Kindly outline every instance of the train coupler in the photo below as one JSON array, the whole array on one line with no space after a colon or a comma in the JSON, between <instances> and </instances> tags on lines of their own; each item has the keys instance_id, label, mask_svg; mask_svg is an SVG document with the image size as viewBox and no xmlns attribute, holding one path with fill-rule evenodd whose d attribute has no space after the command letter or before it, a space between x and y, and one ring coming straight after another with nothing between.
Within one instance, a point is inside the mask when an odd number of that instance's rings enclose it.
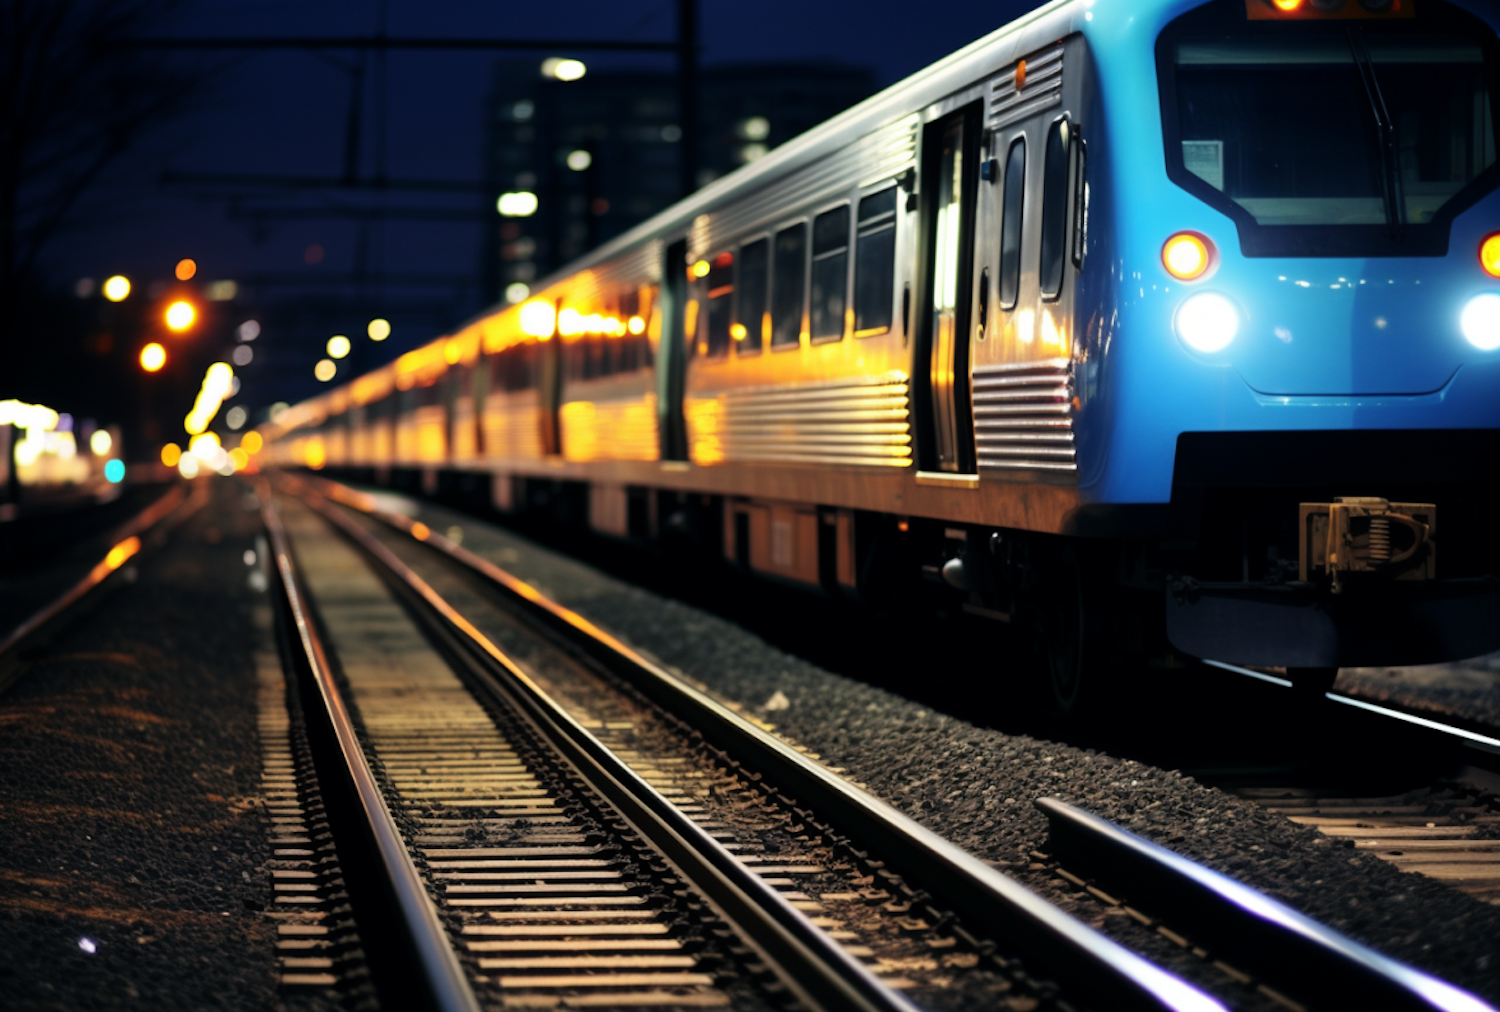
<instances>
[{"instance_id":1,"label":"train coupler","mask_svg":"<svg viewBox=\"0 0 1500 1012\"><path fill-rule=\"evenodd\" d=\"M1429 581L1435 579L1435 505L1393 502L1375 497L1338 497L1330 503L1304 503L1300 504L1299 545L1299 581L1306 582L1326 574L1332 594L1342 593L1345 578L1352 574L1366 574L1383 579Z\"/></svg>"}]
</instances>

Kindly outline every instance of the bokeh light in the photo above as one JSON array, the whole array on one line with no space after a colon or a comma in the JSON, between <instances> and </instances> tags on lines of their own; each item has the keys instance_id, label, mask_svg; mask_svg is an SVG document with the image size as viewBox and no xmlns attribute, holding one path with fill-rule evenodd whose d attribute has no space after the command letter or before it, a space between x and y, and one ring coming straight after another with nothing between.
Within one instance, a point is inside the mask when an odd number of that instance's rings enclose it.
<instances>
[{"instance_id":1,"label":"bokeh light","mask_svg":"<svg viewBox=\"0 0 1500 1012\"><path fill-rule=\"evenodd\" d=\"M388 320L381 318L371 319L367 327L367 334L373 341L380 342L388 338L392 332L392 327Z\"/></svg>"},{"instance_id":2,"label":"bokeh light","mask_svg":"<svg viewBox=\"0 0 1500 1012\"><path fill-rule=\"evenodd\" d=\"M116 484L120 483L124 478L126 474L126 467L122 460L116 458L108 461L105 466L103 472L107 481Z\"/></svg>"},{"instance_id":3,"label":"bokeh light","mask_svg":"<svg viewBox=\"0 0 1500 1012\"><path fill-rule=\"evenodd\" d=\"M192 326L197 314L192 304L186 301L178 300L169 305L165 314L165 321L168 328L175 332L183 332Z\"/></svg>"},{"instance_id":4,"label":"bokeh light","mask_svg":"<svg viewBox=\"0 0 1500 1012\"><path fill-rule=\"evenodd\" d=\"M91 434L89 442L90 448L96 456L105 456L109 454L113 444L113 440L108 430L100 429Z\"/></svg>"},{"instance_id":5,"label":"bokeh light","mask_svg":"<svg viewBox=\"0 0 1500 1012\"><path fill-rule=\"evenodd\" d=\"M131 290L131 283L125 276L115 275L106 280L103 286L103 293L108 300L114 302L119 302L127 298Z\"/></svg>"},{"instance_id":6,"label":"bokeh light","mask_svg":"<svg viewBox=\"0 0 1500 1012\"><path fill-rule=\"evenodd\" d=\"M192 279L197 273L197 264L192 258L184 258L176 264L174 273L177 279L181 281L187 281Z\"/></svg>"},{"instance_id":7,"label":"bokeh light","mask_svg":"<svg viewBox=\"0 0 1500 1012\"><path fill-rule=\"evenodd\" d=\"M326 352L331 359L343 359L350 353L351 343L345 335L335 335L326 342Z\"/></svg>"},{"instance_id":8,"label":"bokeh light","mask_svg":"<svg viewBox=\"0 0 1500 1012\"><path fill-rule=\"evenodd\" d=\"M263 445L263 441L261 435L255 431L246 432L241 441L241 447L249 453L252 454L259 452Z\"/></svg>"},{"instance_id":9,"label":"bokeh light","mask_svg":"<svg viewBox=\"0 0 1500 1012\"><path fill-rule=\"evenodd\" d=\"M160 343L152 342L143 347L139 356L140 365L146 371L152 373L156 372L163 368L167 359L166 351Z\"/></svg>"},{"instance_id":10,"label":"bokeh light","mask_svg":"<svg viewBox=\"0 0 1500 1012\"><path fill-rule=\"evenodd\" d=\"M176 443L167 443L161 448L160 457L162 463L168 467L176 467L182 456L182 450Z\"/></svg>"},{"instance_id":11,"label":"bokeh light","mask_svg":"<svg viewBox=\"0 0 1500 1012\"><path fill-rule=\"evenodd\" d=\"M333 379L336 374L337 368L333 361L325 358L318 361L314 369L315 377L321 382L327 382Z\"/></svg>"}]
</instances>

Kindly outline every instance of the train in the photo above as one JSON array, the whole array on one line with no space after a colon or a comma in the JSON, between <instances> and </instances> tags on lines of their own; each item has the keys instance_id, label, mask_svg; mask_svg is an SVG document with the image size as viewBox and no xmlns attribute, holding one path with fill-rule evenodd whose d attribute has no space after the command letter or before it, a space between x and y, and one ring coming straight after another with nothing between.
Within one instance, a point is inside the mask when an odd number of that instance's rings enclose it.
<instances>
[{"instance_id":1,"label":"train","mask_svg":"<svg viewBox=\"0 0 1500 1012\"><path fill-rule=\"evenodd\" d=\"M1063 710L1106 697L1130 662L1190 658L1281 670L1295 687L1322 692L1343 666L1443 662L1500 649L1500 528L1488 483L1500 452L1500 258L1496 6L1479 0L1055 0L727 175L536 284L522 303L499 306L384 366L290 408L260 428L269 464L320 469L436 492L464 487L498 511L552 510L609 537L692 542L765 577L871 601L903 593L1026 632Z\"/></svg>"}]
</instances>

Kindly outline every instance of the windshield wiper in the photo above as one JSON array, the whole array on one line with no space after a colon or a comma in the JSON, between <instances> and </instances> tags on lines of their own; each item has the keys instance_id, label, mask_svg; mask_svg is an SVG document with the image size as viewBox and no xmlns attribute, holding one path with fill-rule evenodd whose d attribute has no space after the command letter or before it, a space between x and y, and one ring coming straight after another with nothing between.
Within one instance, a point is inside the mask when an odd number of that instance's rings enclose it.
<instances>
[{"instance_id":1,"label":"windshield wiper","mask_svg":"<svg viewBox=\"0 0 1500 1012\"><path fill-rule=\"evenodd\" d=\"M1363 35L1356 29L1351 29L1349 35L1352 52L1374 116L1377 132L1382 185L1389 234L1393 240L1400 240L1402 234L1404 202L1398 161L1399 157L1395 128L1388 111Z\"/></svg>"}]
</instances>

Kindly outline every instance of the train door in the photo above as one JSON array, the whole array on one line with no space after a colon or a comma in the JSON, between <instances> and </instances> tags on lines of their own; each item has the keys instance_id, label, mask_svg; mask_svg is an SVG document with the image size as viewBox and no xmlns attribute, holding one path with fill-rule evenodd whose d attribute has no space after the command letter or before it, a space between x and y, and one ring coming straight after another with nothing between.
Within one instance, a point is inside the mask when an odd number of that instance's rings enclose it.
<instances>
[{"instance_id":1,"label":"train door","mask_svg":"<svg viewBox=\"0 0 1500 1012\"><path fill-rule=\"evenodd\" d=\"M972 320L975 211L982 102L972 101L925 125L923 144L921 215L922 281L914 369L915 387L924 410L918 412L919 466L922 470L969 474L975 470L969 384Z\"/></svg>"},{"instance_id":2,"label":"train door","mask_svg":"<svg viewBox=\"0 0 1500 1012\"><path fill-rule=\"evenodd\" d=\"M539 423L541 428L541 441L543 454L556 455L562 453L559 417L563 378L562 373L562 341L554 325L554 331L550 338L542 340L538 347L537 371ZM559 299L556 307L560 316L562 304Z\"/></svg>"},{"instance_id":3,"label":"train door","mask_svg":"<svg viewBox=\"0 0 1500 1012\"><path fill-rule=\"evenodd\" d=\"M1074 279L1082 264L1086 202L1084 146L1080 133L1083 87L1081 39L1074 37L1026 56L994 79L986 132L988 167L980 198L979 314L981 325L973 360L973 399L979 471L997 476L1059 482L1073 481L1076 470L1073 429Z\"/></svg>"},{"instance_id":4,"label":"train door","mask_svg":"<svg viewBox=\"0 0 1500 1012\"><path fill-rule=\"evenodd\" d=\"M663 461L687 461L687 442L683 403L685 384L686 356L684 319L687 294L686 260L687 248L686 238L667 244L662 267L661 312L660 341L656 357L657 379L657 404L660 457Z\"/></svg>"}]
</instances>

